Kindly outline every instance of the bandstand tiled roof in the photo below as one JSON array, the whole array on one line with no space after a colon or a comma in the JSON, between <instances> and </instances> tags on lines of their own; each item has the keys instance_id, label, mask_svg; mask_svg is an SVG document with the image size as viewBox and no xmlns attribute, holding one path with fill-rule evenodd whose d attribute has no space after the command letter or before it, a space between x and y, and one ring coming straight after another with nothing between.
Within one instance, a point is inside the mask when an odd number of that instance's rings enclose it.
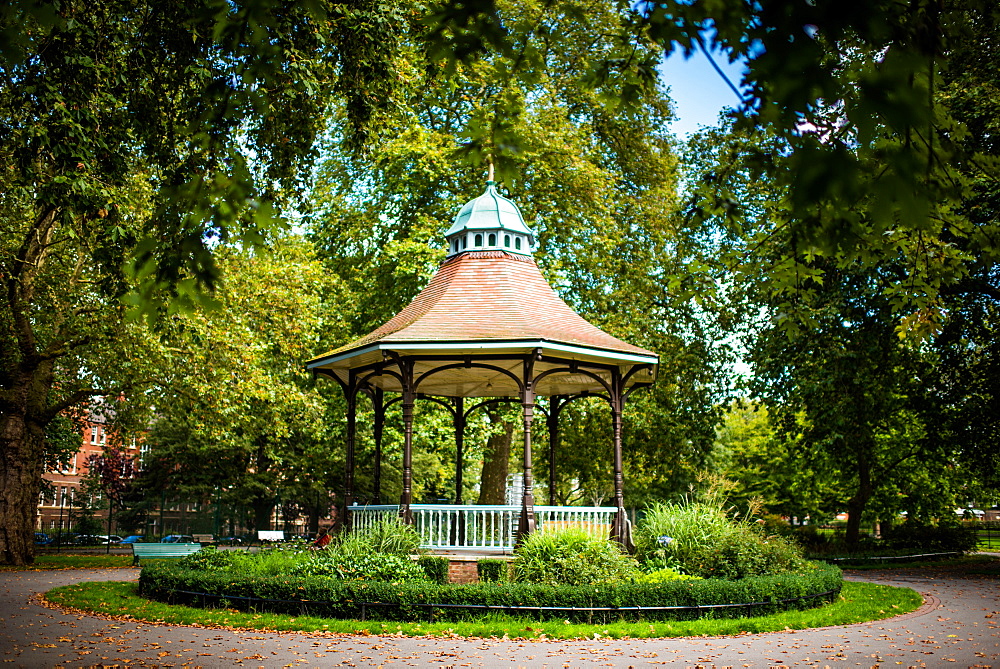
<instances>
[{"instance_id":1,"label":"bandstand tiled roof","mask_svg":"<svg viewBox=\"0 0 1000 669\"><path fill-rule=\"evenodd\" d=\"M540 340L648 356L656 354L611 336L585 320L571 309L547 283L533 259L500 251L484 251L459 254L446 260L423 291L406 307L386 323L365 336L338 349L330 354L365 346L377 342L436 342Z\"/></svg>"},{"instance_id":2,"label":"bandstand tiled roof","mask_svg":"<svg viewBox=\"0 0 1000 669\"><path fill-rule=\"evenodd\" d=\"M588 363L588 373L562 372L545 376L537 392L542 395L605 391L605 387L594 379L595 373L606 381L614 368L625 374L633 367L643 367L640 374L629 376L631 383L651 383L659 357L653 352L618 339L596 327L574 312L549 285L529 252L509 252L499 248L472 248L452 254L444 261L425 288L398 314L365 336L309 361L309 368L332 373L345 382L351 370L368 370L368 384L392 391L399 390L398 379L390 374L371 376L370 371L392 354L419 357L415 374L424 376L419 392L450 396L515 396L518 389L507 374L488 374L482 369L461 369L456 363L439 372L444 360L477 360L518 375L525 356L534 353L539 361L534 371ZM477 214L468 222L464 220L459 232L497 229L496 217ZM490 181L486 193L466 205L461 212L483 209L469 206L485 199L495 200L495 189ZM531 235L517 208L511 205L520 223L501 226L504 230L519 228Z\"/></svg>"}]
</instances>

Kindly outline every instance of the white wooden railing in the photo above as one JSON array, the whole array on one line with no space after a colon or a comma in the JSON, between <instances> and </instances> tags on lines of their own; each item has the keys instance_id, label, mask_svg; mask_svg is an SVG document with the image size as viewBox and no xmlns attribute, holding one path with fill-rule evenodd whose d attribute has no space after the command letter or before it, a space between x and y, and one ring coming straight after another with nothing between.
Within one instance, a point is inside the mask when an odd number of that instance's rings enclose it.
<instances>
[{"instance_id":1,"label":"white wooden railing","mask_svg":"<svg viewBox=\"0 0 1000 669\"><path fill-rule=\"evenodd\" d=\"M421 547L427 549L475 549L487 551L510 551L514 547L520 511L519 505L461 505L415 504L410 507L414 526L421 538ZM608 537L616 507L578 507L534 506L538 530L542 532L566 529L581 529L595 536ZM398 515L398 505L355 505L350 508L353 526L358 532L370 527L381 517Z\"/></svg>"}]
</instances>

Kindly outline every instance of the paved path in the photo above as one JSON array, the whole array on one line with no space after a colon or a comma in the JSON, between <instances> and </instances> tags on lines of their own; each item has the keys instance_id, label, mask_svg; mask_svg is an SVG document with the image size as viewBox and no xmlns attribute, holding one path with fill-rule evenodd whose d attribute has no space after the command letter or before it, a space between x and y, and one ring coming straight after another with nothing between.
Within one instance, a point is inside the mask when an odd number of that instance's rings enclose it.
<instances>
[{"instance_id":1,"label":"paved path","mask_svg":"<svg viewBox=\"0 0 1000 669\"><path fill-rule=\"evenodd\" d=\"M730 637L649 640L551 641L517 641L376 637L346 637L230 631L112 621L89 616L70 615L41 606L34 595L56 586L84 580L136 580L137 569L0 572L0 667L93 667L118 666L285 667L342 666L365 667L640 667L658 665L711 668L776 667L992 667L1000 669L1000 580L928 570L856 573L850 577L911 587L924 594L927 604L917 612L885 621L822 629Z\"/></svg>"}]
</instances>

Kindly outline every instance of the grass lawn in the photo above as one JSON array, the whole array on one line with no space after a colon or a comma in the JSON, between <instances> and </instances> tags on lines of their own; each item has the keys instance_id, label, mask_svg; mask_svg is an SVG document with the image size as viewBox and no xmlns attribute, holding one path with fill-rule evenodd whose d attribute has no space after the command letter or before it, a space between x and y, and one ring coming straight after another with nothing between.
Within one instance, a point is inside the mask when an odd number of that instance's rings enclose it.
<instances>
[{"instance_id":1,"label":"grass lawn","mask_svg":"<svg viewBox=\"0 0 1000 669\"><path fill-rule=\"evenodd\" d=\"M55 554L53 555L38 555L32 565L19 567L0 565L0 570L8 571L13 570L39 570L85 568L110 568L131 567L133 559L131 555L63 554Z\"/></svg>"},{"instance_id":2,"label":"grass lawn","mask_svg":"<svg viewBox=\"0 0 1000 669\"><path fill-rule=\"evenodd\" d=\"M752 618L671 622L623 622L607 625L564 624L558 621L539 622L532 619L495 615L485 616L476 622L411 623L339 620L314 617L245 613L229 609L203 609L169 605L144 599L137 594L137 584L129 582L85 582L52 589L45 596L52 603L96 614L166 624L282 631L324 632L354 634L399 634L409 636L437 635L441 636L574 639L589 638L644 638L733 635L846 624L883 619L915 610L923 603L920 595L911 589L846 581L837 602L820 608Z\"/></svg>"}]
</instances>

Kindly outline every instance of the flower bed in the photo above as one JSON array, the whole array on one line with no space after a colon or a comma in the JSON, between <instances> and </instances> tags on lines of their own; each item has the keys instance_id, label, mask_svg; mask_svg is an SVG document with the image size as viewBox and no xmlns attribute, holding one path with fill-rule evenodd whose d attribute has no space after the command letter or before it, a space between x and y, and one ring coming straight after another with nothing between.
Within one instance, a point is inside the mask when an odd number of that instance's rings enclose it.
<instances>
[{"instance_id":1,"label":"flower bed","mask_svg":"<svg viewBox=\"0 0 1000 669\"><path fill-rule=\"evenodd\" d=\"M232 572L191 569L179 565L153 564L144 568L140 577L140 592L146 597L168 602L294 614L307 614L335 618L357 619L370 618L407 621L435 618L446 620L472 619L483 615L485 607L551 619L598 623L637 617L654 620L736 617L767 614L783 610L810 608L833 600L840 591L843 576L838 568L811 562L803 572L729 580L719 579L674 580L660 583L627 582L615 585L568 586L506 582L456 585L413 580L392 583L363 580L348 580L319 576L248 576Z\"/></svg>"}]
</instances>

